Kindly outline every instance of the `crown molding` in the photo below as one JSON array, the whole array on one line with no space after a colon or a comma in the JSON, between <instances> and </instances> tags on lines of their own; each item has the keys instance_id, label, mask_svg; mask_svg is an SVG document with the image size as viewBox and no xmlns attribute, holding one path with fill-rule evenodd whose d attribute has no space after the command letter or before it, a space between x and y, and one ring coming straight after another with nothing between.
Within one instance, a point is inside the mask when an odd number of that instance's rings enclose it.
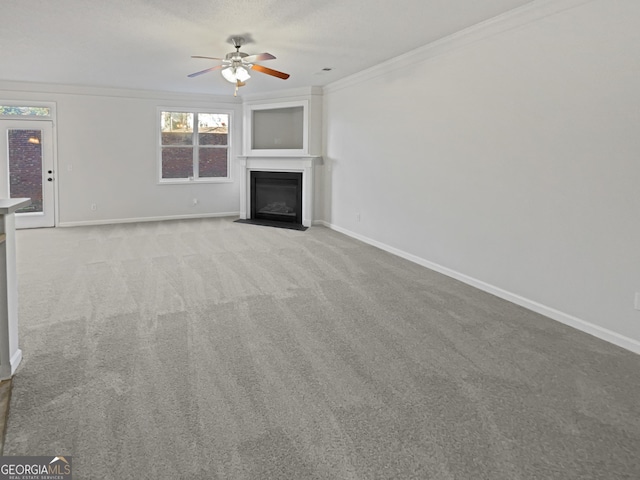
<instances>
[{"instance_id":1,"label":"crown molding","mask_svg":"<svg viewBox=\"0 0 640 480\"><path fill-rule=\"evenodd\" d=\"M490 37L507 31L577 7L596 0L537 0L462 30L386 61L377 65L326 85L322 88L324 93L331 93L372 79L389 73L389 71L428 61L434 58L473 44Z\"/></svg>"},{"instance_id":2,"label":"crown molding","mask_svg":"<svg viewBox=\"0 0 640 480\"><path fill-rule=\"evenodd\" d=\"M87 86L59 84L49 84L34 82L4 81L0 80L0 95L2 91L15 92L76 95L100 96L126 98L147 99L159 99L165 101L191 101L215 103L242 104L241 100L232 96L213 95L198 93L187 93L160 91Z\"/></svg>"},{"instance_id":3,"label":"crown molding","mask_svg":"<svg viewBox=\"0 0 640 480\"><path fill-rule=\"evenodd\" d=\"M276 100L300 97L308 97L314 95L323 95L323 89L319 86L306 86L308 87L303 87L288 89L274 91L263 93L259 93L242 95L242 102L244 103L265 100L271 101L272 100Z\"/></svg>"}]
</instances>

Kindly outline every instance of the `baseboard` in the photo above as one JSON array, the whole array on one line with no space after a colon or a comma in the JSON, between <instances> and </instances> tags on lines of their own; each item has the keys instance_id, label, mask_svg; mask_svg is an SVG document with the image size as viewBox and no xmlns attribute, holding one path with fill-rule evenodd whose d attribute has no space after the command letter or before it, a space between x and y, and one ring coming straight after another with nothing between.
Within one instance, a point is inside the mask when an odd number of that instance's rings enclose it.
<instances>
[{"instance_id":1,"label":"baseboard","mask_svg":"<svg viewBox=\"0 0 640 480\"><path fill-rule=\"evenodd\" d=\"M555 309L464 274L375 240L322 220L317 220L313 224L321 225L378 248L425 267L443 274L486 292L562 323L637 354L640 354L640 342Z\"/></svg>"},{"instance_id":2,"label":"baseboard","mask_svg":"<svg viewBox=\"0 0 640 480\"><path fill-rule=\"evenodd\" d=\"M0 381L11 379L16 370L21 362L22 358L22 349L17 349L8 361L8 362L2 365L0 369Z\"/></svg>"},{"instance_id":3,"label":"baseboard","mask_svg":"<svg viewBox=\"0 0 640 480\"><path fill-rule=\"evenodd\" d=\"M150 222L157 221L194 219L203 218L234 217L239 216L239 212L224 212L222 213L215 213L197 214L147 217L116 219L93 220L87 221L65 222L59 222L57 226L60 227L67 227L86 226L115 224L124 223Z\"/></svg>"},{"instance_id":4,"label":"baseboard","mask_svg":"<svg viewBox=\"0 0 640 480\"><path fill-rule=\"evenodd\" d=\"M11 375L13 375L22 361L22 351L21 349L17 349L10 360L11 370Z\"/></svg>"}]
</instances>

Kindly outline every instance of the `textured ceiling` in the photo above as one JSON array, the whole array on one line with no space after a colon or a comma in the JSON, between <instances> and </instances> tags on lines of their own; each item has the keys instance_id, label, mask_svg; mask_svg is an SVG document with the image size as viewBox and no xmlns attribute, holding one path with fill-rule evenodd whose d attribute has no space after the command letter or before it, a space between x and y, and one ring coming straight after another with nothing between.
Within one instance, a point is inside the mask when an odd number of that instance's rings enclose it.
<instances>
[{"instance_id":1,"label":"textured ceiling","mask_svg":"<svg viewBox=\"0 0 640 480\"><path fill-rule=\"evenodd\" d=\"M213 66L215 61L189 58L193 55L220 57L234 49L227 41L230 36L241 34L253 41L241 49L248 54L268 52L278 57L263 65L292 74L286 81L255 72L240 93L258 93L298 87L327 84L527 3L532 0L298 0L55 0L21 0L0 3L0 80L38 82L88 86L98 86L227 95L232 93L233 87L216 71L194 78L187 78L187 74ZM332 72L322 73L324 67L332 68Z\"/></svg>"}]
</instances>

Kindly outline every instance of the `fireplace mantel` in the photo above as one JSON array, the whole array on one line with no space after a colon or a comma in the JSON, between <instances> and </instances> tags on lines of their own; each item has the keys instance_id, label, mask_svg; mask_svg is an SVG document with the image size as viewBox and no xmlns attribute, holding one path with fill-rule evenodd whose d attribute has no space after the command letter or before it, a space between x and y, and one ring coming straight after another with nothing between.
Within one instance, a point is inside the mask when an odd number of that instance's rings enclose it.
<instances>
[{"instance_id":1,"label":"fireplace mantel","mask_svg":"<svg viewBox=\"0 0 640 480\"><path fill-rule=\"evenodd\" d=\"M303 176L302 183L302 224L307 227L311 226L313 219L314 177L314 166L322 163L322 157L318 156L273 157L261 156L238 156L240 188L240 219L250 219L250 171L301 172Z\"/></svg>"}]
</instances>

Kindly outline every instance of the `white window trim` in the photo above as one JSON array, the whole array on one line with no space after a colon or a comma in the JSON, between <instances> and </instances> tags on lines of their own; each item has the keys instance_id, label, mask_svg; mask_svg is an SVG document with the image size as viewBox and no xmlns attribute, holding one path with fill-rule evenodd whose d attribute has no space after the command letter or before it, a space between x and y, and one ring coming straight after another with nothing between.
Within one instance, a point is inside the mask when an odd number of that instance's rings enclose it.
<instances>
[{"instance_id":1,"label":"white window trim","mask_svg":"<svg viewBox=\"0 0 640 480\"><path fill-rule=\"evenodd\" d=\"M156 138L157 152L156 156L157 174L157 185L182 185L205 184L234 183L233 172L234 144L233 131L235 119L233 110L222 108L203 108L181 107L170 106L172 107L157 107L155 119L156 123ZM195 113L222 114L228 115L229 119L229 123L227 137L227 177L216 177L194 178L178 179L174 178L168 179L162 179L162 131L160 123L160 116L162 112Z\"/></svg>"}]
</instances>

